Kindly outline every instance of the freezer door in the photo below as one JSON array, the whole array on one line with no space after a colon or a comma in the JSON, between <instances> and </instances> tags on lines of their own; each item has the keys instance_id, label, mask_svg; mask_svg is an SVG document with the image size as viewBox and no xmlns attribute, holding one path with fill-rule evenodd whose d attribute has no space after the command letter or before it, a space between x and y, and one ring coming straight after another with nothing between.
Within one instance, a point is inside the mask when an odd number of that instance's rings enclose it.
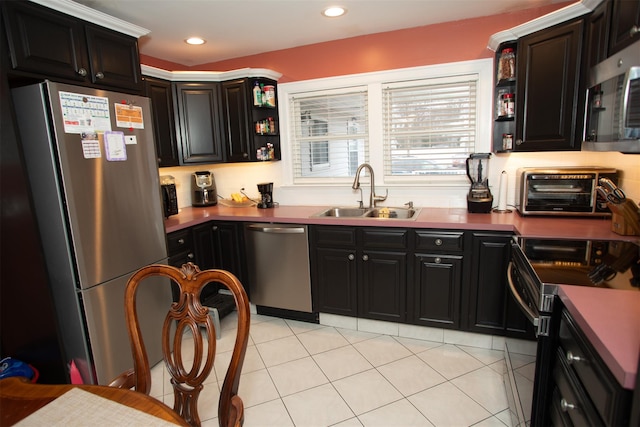
<instances>
[{"instance_id":1,"label":"freezer door","mask_svg":"<svg viewBox=\"0 0 640 427\"><path fill-rule=\"evenodd\" d=\"M87 320L88 336L91 346L94 366L96 377L93 382L103 385L109 384L117 375L133 367L133 362L124 314L124 291L129 275L127 275L84 291L80 291ZM141 330L151 366L162 360L161 334L164 320L172 300L169 279L161 277L152 277L142 282L138 289L137 298L137 307Z\"/></svg>"},{"instance_id":2,"label":"freezer door","mask_svg":"<svg viewBox=\"0 0 640 427\"><path fill-rule=\"evenodd\" d=\"M134 271L141 267L166 257L166 241L162 211L162 206L149 100L138 96L101 91L48 82L48 101L51 109L54 135L53 154L57 159L59 185L64 206L66 210L72 250L75 255L80 287L85 289ZM93 119L96 132L78 133L73 121L86 113ZM110 125L101 123L97 119L105 109L98 101L107 102ZM85 113L94 101L98 112ZM126 118L130 111L135 123L127 123ZM82 105L73 111L75 102ZM43 173L42 179L53 179ZM82 100L75 101L78 94Z\"/></svg>"}]
</instances>

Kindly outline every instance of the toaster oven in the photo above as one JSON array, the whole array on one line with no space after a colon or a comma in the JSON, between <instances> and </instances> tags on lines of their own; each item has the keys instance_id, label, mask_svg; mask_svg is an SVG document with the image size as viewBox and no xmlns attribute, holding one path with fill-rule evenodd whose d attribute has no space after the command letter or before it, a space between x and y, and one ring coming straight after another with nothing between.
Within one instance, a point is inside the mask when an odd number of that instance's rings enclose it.
<instances>
[{"instance_id":1,"label":"toaster oven","mask_svg":"<svg viewBox=\"0 0 640 427\"><path fill-rule=\"evenodd\" d=\"M521 168L517 170L516 187L516 208L521 215L553 215L576 216L611 216L606 200L599 195L596 190L600 178L607 177L617 184L618 178L617 169L600 167L553 167L551 168Z\"/></svg>"}]
</instances>

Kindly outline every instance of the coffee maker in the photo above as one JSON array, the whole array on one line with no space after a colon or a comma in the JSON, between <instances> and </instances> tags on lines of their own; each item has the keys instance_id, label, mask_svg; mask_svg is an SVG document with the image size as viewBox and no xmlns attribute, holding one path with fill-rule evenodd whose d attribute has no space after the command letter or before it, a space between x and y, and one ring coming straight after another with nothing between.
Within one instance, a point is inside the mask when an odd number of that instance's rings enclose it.
<instances>
[{"instance_id":1,"label":"coffee maker","mask_svg":"<svg viewBox=\"0 0 640 427\"><path fill-rule=\"evenodd\" d=\"M176 186L174 177L170 175L164 175L160 177L160 181L162 193L163 201L163 209L164 217L167 218L172 215L178 214L178 207Z\"/></svg>"},{"instance_id":2,"label":"coffee maker","mask_svg":"<svg viewBox=\"0 0 640 427\"><path fill-rule=\"evenodd\" d=\"M488 183L488 160L492 154L489 153L472 153L466 161L466 165L467 175L471 182L471 187L468 194L467 199L468 212L473 213L487 213L491 212L493 201L493 197L490 191Z\"/></svg>"},{"instance_id":3,"label":"coffee maker","mask_svg":"<svg viewBox=\"0 0 640 427\"><path fill-rule=\"evenodd\" d=\"M210 171L196 171L192 176L192 206L199 207L217 205L217 192L213 175Z\"/></svg>"},{"instance_id":4,"label":"coffee maker","mask_svg":"<svg viewBox=\"0 0 640 427\"><path fill-rule=\"evenodd\" d=\"M261 208L261 209L274 207L273 196L272 198L273 187L273 183L261 183L257 185L258 189L261 194L261 201L257 204L257 208Z\"/></svg>"}]
</instances>

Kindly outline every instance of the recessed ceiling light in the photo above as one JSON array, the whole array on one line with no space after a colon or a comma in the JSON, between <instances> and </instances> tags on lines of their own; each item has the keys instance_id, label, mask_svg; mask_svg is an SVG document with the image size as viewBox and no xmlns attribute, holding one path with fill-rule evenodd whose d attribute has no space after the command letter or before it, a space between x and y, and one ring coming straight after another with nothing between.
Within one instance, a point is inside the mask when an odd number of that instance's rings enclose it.
<instances>
[{"instance_id":1,"label":"recessed ceiling light","mask_svg":"<svg viewBox=\"0 0 640 427\"><path fill-rule=\"evenodd\" d=\"M342 7L338 6L334 6L326 8L323 12L322 12L324 16L329 17L338 17L343 15L346 13L346 9Z\"/></svg>"},{"instance_id":2,"label":"recessed ceiling light","mask_svg":"<svg viewBox=\"0 0 640 427\"><path fill-rule=\"evenodd\" d=\"M199 37L191 37L187 39L184 41L188 44L193 45L200 45L205 43L205 40Z\"/></svg>"}]
</instances>

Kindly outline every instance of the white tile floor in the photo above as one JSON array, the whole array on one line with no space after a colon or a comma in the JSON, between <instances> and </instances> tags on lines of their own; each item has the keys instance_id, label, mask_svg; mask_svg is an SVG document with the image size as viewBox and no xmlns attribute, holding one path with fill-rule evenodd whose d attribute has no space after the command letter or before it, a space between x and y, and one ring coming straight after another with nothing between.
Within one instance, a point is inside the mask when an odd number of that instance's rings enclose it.
<instances>
[{"instance_id":1,"label":"white tile floor","mask_svg":"<svg viewBox=\"0 0 640 427\"><path fill-rule=\"evenodd\" d=\"M416 339L294 321L252 314L250 337L238 393L245 404L245 427L367 426L511 426L502 377L504 363L502 351L472 346ZM232 314L222 321L222 338L218 340L215 373L211 374L199 399L199 411L204 426L217 426L217 406L219 391L234 341L236 316ZM151 394L172 407L174 394L161 362L153 370L154 379ZM512 362L520 366L519 372L525 380L532 380L534 357L522 355Z\"/></svg>"}]
</instances>

